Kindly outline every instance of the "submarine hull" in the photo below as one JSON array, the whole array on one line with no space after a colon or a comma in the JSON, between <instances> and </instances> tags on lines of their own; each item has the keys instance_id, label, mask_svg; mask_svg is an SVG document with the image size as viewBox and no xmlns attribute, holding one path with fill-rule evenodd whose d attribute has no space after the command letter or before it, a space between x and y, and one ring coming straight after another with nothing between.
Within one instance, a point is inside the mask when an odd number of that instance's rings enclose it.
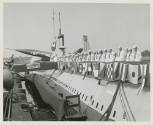
<instances>
[{"instance_id":1,"label":"submarine hull","mask_svg":"<svg viewBox=\"0 0 153 125\"><path fill-rule=\"evenodd\" d=\"M64 101L65 101L65 97L71 95L80 95L80 98L81 112L87 115L87 121L100 121L102 116L106 111L111 102L117 86L117 82L113 82L108 84L99 85L98 80L91 78L86 77L84 80L82 75L63 72L62 74L59 70L53 71L55 70L49 70L47 71L34 71L34 72L30 74L25 76L25 78L34 84L44 102L52 107L55 111L58 120L62 120L63 117L65 112ZM120 93L118 93L112 110L109 119L111 121L127 121L131 120L136 121L146 121L150 120L149 113L150 115L150 106L147 102L151 101L150 100L149 92L151 92L147 88L142 91L141 95L138 95L137 93L140 86L138 85L131 85L127 83L123 85L123 89ZM126 92L126 97L122 95L124 95L122 91ZM125 102L125 99L128 100L128 104L122 102ZM103 81L104 84L107 81ZM128 105L130 106L125 106ZM142 115L145 114L147 115Z\"/></svg>"}]
</instances>

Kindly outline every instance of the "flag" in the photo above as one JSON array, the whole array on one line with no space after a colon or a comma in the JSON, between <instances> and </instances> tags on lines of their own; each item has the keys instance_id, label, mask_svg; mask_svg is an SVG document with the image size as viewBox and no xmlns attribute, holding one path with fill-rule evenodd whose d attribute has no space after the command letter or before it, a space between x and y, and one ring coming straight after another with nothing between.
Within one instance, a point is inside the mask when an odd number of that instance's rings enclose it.
<instances>
[{"instance_id":1,"label":"flag","mask_svg":"<svg viewBox=\"0 0 153 125\"><path fill-rule=\"evenodd\" d=\"M128 68L128 64L120 63L119 70L119 79L124 82L125 82L127 78Z\"/></svg>"},{"instance_id":2,"label":"flag","mask_svg":"<svg viewBox=\"0 0 153 125\"><path fill-rule=\"evenodd\" d=\"M141 78L141 74L140 65L139 64L128 64L127 78L127 81L134 84L138 84L138 80L140 76Z\"/></svg>"},{"instance_id":3,"label":"flag","mask_svg":"<svg viewBox=\"0 0 153 125\"><path fill-rule=\"evenodd\" d=\"M102 62L100 62L99 68L99 72L98 77L102 79L105 77L105 68L106 64Z\"/></svg>"},{"instance_id":4,"label":"flag","mask_svg":"<svg viewBox=\"0 0 153 125\"><path fill-rule=\"evenodd\" d=\"M118 62L114 62L113 65L114 65L113 70L114 68L114 78L115 80L119 80L120 78L120 63Z\"/></svg>"},{"instance_id":5,"label":"flag","mask_svg":"<svg viewBox=\"0 0 153 125\"><path fill-rule=\"evenodd\" d=\"M94 77L98 77L99 69L99 65L101 65L97 62L93 62L92 65L93 65L93 69Z\"/></svg>"},{"instance_id":6,"label":"flag","mask_svg":"<svg viewBox=\"0 0 153 125\"><path fill-rule=\"evenodd\" d=\"M146 79L147 75L147 64L140 64L140 71L141 71L138 81L138 83L141 83L141 85L139 89L138 94L140 93L145 85L146 81L147 77Z\"/></svg>"},{"instance_id":7,"label":"flag","mask_svg":"<svg viewBox=\"0 0 153 125\"><path fill-rule=\"evenodd\" d=\"M56 41L53 41L51 45L51 50L54 51L56 50Z\"/></svg>"},{"instance_id":8,"label":"flag","mask_svg":"<svg viewBox=\"0 0 153 125\"><path fill-rule=\"evenodd\" d=\"M83 71L83 64L81 63L79 63L79 73L82 73Z\"/></svg>"},{"instance_id":9,"label":"flag","mask_svg":"<svg viewBox=\"0 0 153 125\"><path fill-rule=\"evenodd\" d=\"M106 79L109 80L113 80L114 74L114 68L113 63L107 63L106 66Z\"/></svg>"}]
</instances>

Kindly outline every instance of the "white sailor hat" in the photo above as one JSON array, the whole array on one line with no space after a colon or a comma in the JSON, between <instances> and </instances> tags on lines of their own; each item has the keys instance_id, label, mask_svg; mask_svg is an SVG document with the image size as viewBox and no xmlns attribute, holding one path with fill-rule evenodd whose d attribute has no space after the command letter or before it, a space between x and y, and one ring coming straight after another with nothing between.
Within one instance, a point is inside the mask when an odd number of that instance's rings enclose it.
<instances>
[{"instance_id":1,"label":"white sailor hat","mask_svg":"<svg viewBox=\"0 0 153 125\"><path fill-rule=\"evenodd\" d=\"M134 44L133 49L137 49L138 47L139 46L135 45Z\"/></svg>"},{"instance_id":2,"label":"white sailor hat","mask_svg":"<svg viewBox=\"0 0 153 125\"><path fill-rule=\"evenodd\" d=\"M124 49L120 46L117 48L120 50Z\"/></svg>"}]
</instances>

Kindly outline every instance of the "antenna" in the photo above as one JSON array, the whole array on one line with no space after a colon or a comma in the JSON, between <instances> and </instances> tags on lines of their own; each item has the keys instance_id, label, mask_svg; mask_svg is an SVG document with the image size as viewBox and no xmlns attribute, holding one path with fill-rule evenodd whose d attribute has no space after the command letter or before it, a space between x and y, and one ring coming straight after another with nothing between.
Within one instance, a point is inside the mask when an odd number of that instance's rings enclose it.
<instances>
[{"instance_id":1,"label":"antenna","mask_svg":"<svg viewBox=\"0 0 153 125\"><path fill-rule=\"evenodd\" d=\"M87 35L83 35L84 45L84 51L88 51L90 49L90 45L88 41L88 36Z\"/></svg>"},{"instance_id":2,"label":"antenna","mask_svg":"<svg viewBox=\"0 0 153 125\"><path fill-rule=\"evenodd\" d=\"M53 8L53 35L54 39L56 39L55 32L55 17L54 19L55 13Z\"/></svg>"},{"instance_id":3,"label":"antenna","mask_svg":"<svg viewBox=\"0 0 153 125\"><path fill-rule=\"evenodd\" d=\"M61 14L59 11L59 33L58 37L60 45L59 49L62 51L62 55L66 54L65 53L64 39L64 34L62 34L61 29L61 16L60 18Z\"/></svg>"},{"instance_id":4,"label":"antenna","mask_svg":"<svg viewBox=\"0 0 153 125\"><path fill-rule=\"evenodd\" d=\"M61 35L61 20L60 15L61 15L59 11L59 35Z\"/></svg>"}]
</instances>

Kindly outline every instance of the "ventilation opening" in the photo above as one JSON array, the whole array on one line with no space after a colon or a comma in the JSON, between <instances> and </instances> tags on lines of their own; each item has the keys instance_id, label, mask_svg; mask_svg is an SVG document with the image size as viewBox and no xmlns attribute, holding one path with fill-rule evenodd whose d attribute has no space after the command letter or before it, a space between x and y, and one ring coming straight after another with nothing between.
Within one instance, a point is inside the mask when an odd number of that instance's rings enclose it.
<instances>
[{"instance_id":1,"label":"ventilation opening","mask_svg":"<svg viewBox=\"0 0 153 125\"><path fill-rule=\"evenodd\" d=\"M114 118L116 114L116 111L114 111L113 116Z\"/></svg>"},{"instance_id":2,"label":"ventilation opening","mask_svg":"<svg viewBox=\"0 0 153 125\"><path fill-rule=\"evenodd\" d=\"M96 109L98 107L99 103L97 101Z\"/></svg>"},{"instance_id":3,"label":"ventilation opening","mask_svg":"<svg viewBox=\"0 0 153 125\"><path fill-rule=\"evenodd\" d=\"M92 96L89 98L92 99L94 97Z\"/></svg>"},{"instance_id":4,"label":"ventilation opening","mask_svg":"<svg viewBox=\"0 0 153 125\"><path fill-rule=\"evenodd\" d=\"M101 111L103 110L103 106L102 104Z\"/></svg>"},{"instance_id":5,"label":"ventilation opening","mask_svg":"<svg viewBox=\"0 0 153 125\"><path fill-rule=\"evenodd\" d=\"M94 103L94 99L92 102L92 106Z\"/></svg>"},{"instance_id":6,"label":"ventilation opening","mask_svg":"<svg viewBox=\"0 0 153 125\"><path fill-rule=\"evenodd\" d=\"M85 101L86 101L88 96L86 96Z\"/></svg>"},{"instance_id":7,"label":"ventilation opening","mask_svg":"<svg viewBox=\"0 0 153 125\"><path fill-rule=\"evenodd\" d=\"M135 72L132 72L132 77L135 77Z\"/></svg>"}]
</instances>

